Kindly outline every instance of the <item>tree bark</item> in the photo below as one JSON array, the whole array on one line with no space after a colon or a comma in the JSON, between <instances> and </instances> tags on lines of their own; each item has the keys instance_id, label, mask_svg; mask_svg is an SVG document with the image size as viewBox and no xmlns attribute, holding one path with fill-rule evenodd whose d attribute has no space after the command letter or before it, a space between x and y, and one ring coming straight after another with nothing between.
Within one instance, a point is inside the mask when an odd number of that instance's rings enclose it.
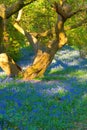
<instances>
[{"instance_id":1,"label":"tree bark","mask_svg":"<svg viewBox=\"0 0 87 130\"><path fill-rule=\"evenodd\" d=\"M4 43L6 39L5 40L6 36L5 38L6 30L6 19L7 19L12 15L18 11L25 6L37 0L32 0L29 2L25 4L24 5L24 0L18 0L18 2L16 2L11 6L7 8L6 8L4 4L1 4L0 7L0 66L5 72L8 76L13 76L17 75L22 71L21 67L14 62L14 60L5 53L4 54L5 50L4 46L3 42Z\"/></svg>"},{"instance_id":2,"label":"tree bark","mask_svg":"<svg viewBox=\"0 0 87 130\"><path fill-rule=\"evenodd\" d=\"M36 1L37 0L31 0L27 3L24 3L27 1L23 0L19 0L6 9L6 18L9 18L10 17L17 12L23 8L23 7L28 5Z\"/></svg>"},{"instance_id":3,"label":"tree bark","mask_svg":"<svg viewBox=\"0 0 87 130\"><path fill-rule=\"evenodd\" d=\"M67 42L67 40L64 30L64 26L65 18L64 18L60 15L58 13L58 20L55 28L56 36L56 40L52 41L54 42L48 43L48 46L43 49L44 48L39 49L41 48L38 49L36 56L34 60L33 65L32 65L26 69L26 71L24 73L24 78L25 80L29 80L34 78L43 76L43 75L47 68L50 64L52 61L54 57L54 56L58 50L59 49L63 47Z\"/></svg>"},{"instance_id":4,"label":"tree bark","mask_svg":"<svg viewBox=\"0 0 87 130\"><path fill-rule=\"evenodd\" d=\"M12 58L5 53L1 53L0 56L0 66L5 72L8 76L12 76L12 77L17 75L22 71L21 67L16 64Z\"/></svg>"},{"instance_id":5,"label":"tree bark","mask_svg":"<svg viewBox=\"0 0 87 130\"><path fill-rule=\"evenodd\" d=\"M58 50L64 46L67 42L67 38L64 31L64 24L66 20L67 12L66 15L64 11L64 14L61 15L62 12L63 13L61 5L58 5L56 2L55 4L55 9L57 13L58 17L58 18L55 28L56 38L53 42L49 42L47 46L48 47L43 48L45 49L41 48L42 49L38 48L38 49L35 59L33 63L33 65L32 65L26 69L26 71L24 73L24 78L25 80L29 80L37 77L41 77L43 75L47 68L50 64L52 61L54 57L54 56ZM61 9L59 10L58 8L60 7ZM60 14L59 12L60 10L61 12ZM65 14L65 18L64 16Z\"/></svg>"},{"instance_id":6,"label":"tree bark","mask_svg":"<svg viewBox=\"0 0 87 130\"><path fill-rule=\"evenodd\" d=\"M5 24L5 12L6 8L4 4L1 4L0 7L0 53L4 52L4 47L3 40L4 36Z\"/></svg>"},{"instance_id":7,"label":"tree bark","mask_svg":"<svg viewBox=\"0 0 87 130\"><path fill-rule=\"evenodd\" d=\"M2 70L6 71L4 72L9 76L13 76L18 75L18 73L22 71L21 67L15 63L13 59L5 53L5 49L4 44L6 41L7 40L8 40L6 37L7 33L6 35L7 31L6 33L6 8L4 4L1 4L0 7L0 68L1 66Z\"/></svg>"}]
</instances>

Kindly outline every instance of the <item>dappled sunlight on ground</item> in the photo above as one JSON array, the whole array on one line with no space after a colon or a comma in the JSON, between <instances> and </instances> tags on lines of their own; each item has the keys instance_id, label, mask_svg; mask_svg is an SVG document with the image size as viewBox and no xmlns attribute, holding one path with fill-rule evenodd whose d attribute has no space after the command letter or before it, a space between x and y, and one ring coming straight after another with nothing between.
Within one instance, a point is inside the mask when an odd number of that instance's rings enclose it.
<instances>
[{"instance_id":1,"label":"dappled sunlight on ground","mask_svg":"<svg viewBox=\"0 0 87 130\"><path fill-rule=\"evenodd\" d=\"M5 130L10 130L8 129L17 130L45 130L43 129L50 130L80 130L80 128L86 130L87 128L87 72L86 74L87 68L87 59L81 59L80 60L78 51L75 51L71 48L65 47L65 50L64 48L56 54L55 58L52 63L49 67L44 77L40 79L31 80L27 82L23 81L24 80L18 79L6 78L6 76L4 73L0 72L0 130L4 130L5 128L9 128ZM22 63L23 67L27 65L24 63Z\"/></svg>"},{"instance_id":2,"label":"dappled sunlight on ground","mask_svg":"<svg viewBox=\"0 0 87 130\"><path fill-rule=\"evenodd\" d=\"M80 108L80 106L83 108L82 106L85 105L84 108L86 113L86 102L84 105L83 101L87 99L87 90L86 85L81 86L78 84L71 84L69 87L69 84L58 82L60 81L54 82L56 81L41 81L33 82L35 81L26 82L22 82L18 83L14 81L13 82L5 84L4 85L4 89L2 86L0 89L0 119L1 119L0 123L2 123L2 120L8 123L9 128L10 127L18 126L19 130L25 129L29 129L31 125L33 127L32 130L34 129L34 126L36 126L36 128L42 127L43 128L47 126L48 128L47 127L48 130L51 129L58 130L55 128L59 128L60 130L64 128L68 128L72 129L74 126L73 127L74 120L77 120L77 115L79 115ZM10 124L7 122L8 120L10 123Z\"/></svg>"}]
</instances>

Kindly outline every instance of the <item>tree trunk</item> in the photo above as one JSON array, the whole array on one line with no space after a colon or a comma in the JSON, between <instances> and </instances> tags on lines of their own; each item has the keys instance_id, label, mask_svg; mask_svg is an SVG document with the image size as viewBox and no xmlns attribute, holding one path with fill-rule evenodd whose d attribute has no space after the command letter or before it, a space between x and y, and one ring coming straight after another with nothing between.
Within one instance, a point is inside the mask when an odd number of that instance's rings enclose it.
<instances>
[{"instance_id":1,"label":"tree trunk","mask_svg":"<svg viewBox=\"0 0 87 130\"><path fill-rule=\"evenodd\" d=\"M8 40L6 36L7 35L6 28L6 8L4 4L1 4L0 7L0 67L5 71L8 76L13 76L18 75L18 73L22 71L21 67L20 67L14 62L12 58L5 53L5 50L4 43L9 41L6 40Z\"/></svg>"},{"instance_id":2,"label":"tree trunk","mask_svg":"<svg viewBox=\"0 0 87 130\"><path fill-rule=\"evenodd\" d=\"M52 41L54 42L48 43L48 46L43 49L41 48L42 49L38 49L36 56L34 60L33 65L32 65L26 69L26 71L24 73L24 79L27 80L32 79L37 77L41 77L43 75L47 68L50 64L52 61L54 57L54 56L58 50L59 49L63 47L67 42L67 40L66 36L64 32L64 25L65 19L60 15L58 15L58 19L55 29L56 36L56 40Z\"/></svg>"},{"instance_id":3,"label":"tree trunk","mask_svg":"<svg viewBox=\"0 0 87 130\"><path fill-rule=\"evenodd\" d=\"M6 8L5 8L4 4L1 4L0 7L0 53L4 52L4 48L3 39L4 35L5 23L5 12Z\"/></svg>"},{"instance_id":4,"label":"tree trunk","mask_svg":"<svg viewBox=\"0 0 87 130\"><path fill-rule=\"evenodd\" d=\"M9 56L5 53L1 53L0 56L0 66L5 72L8 76L12 76L12 77L17 75L22 71L21 67L16 64L10 56Z\"/></svg>"},{"instance_id":5,"label":"tree trunk","mask_svg":"<svg viewBox=\"0 0 87 130\"><path fill-rule=\"evenodd\" d=\"M37 54L33 63L33 65L32 65L26 69L26 71L24 73L24 79L27 80L32 79L36 77L40 77L43 76L44 73L51 62L53 58L56 51L57 50L53 49L53 52L50 52L46 51L48 52L44 51L44 53L42 50L38 50Z\"/></svg>"}]
</instances>

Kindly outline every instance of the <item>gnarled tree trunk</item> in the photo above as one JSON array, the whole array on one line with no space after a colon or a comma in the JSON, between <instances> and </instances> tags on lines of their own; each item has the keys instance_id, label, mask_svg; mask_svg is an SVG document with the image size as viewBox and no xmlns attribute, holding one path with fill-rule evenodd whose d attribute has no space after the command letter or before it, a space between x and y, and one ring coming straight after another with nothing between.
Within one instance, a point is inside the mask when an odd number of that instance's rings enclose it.
<instances>
[{"instance_id":1,"label":"gnarled tree trunk","mask_svg":"<svg viewBox=\"0 0 87 130\"><path fill-rule=\"evenodd\" d=\"M58 14L58 19L55 30L56 32L56 40L52 41L54 42L48 43L48 46L43 49L41 48L40 50L39 47L36 55L36 56L34 60L33 65L32 65L26 69L26 71L24 73L24 79L26 80L33 79L33 78L42 76L46 70L49 65L52 61L54 57L54 56L58 50L59 49L63 47L67 42L67 40L64 30L64 24L65 20L62 16Z\"/></svg>"},{"instance_id":2,"label":"gnarled tree trunk","mask_svg":"<svg viewBox=\"0 0 87 130\"><path fill-rule=\"evenodd\" d=\"M4 4L1 4L0 7L0 66L5 72L8 76L13 76L18 75L18 73L22 71L21 67L18 66L11 57L6 54L5 52L4 41L5 43L7 39L8 40L6 37L6 8Z\"/></svg>"},{"instance_id":3,"label":"gnarled tree trunk","mask_svg":"<svg viewBox=\"0 0 87 130\"><path fill-rule=\"evenodd\" d=\"M35 59L33 63L33 65L32 65L26 69L26 71L24 73L24 79L27 80L42 76L46 70L49 65L52 61L54 57L54 56L58 50L59 49L63 47L67 42L67 40L64 30L64 23L66 20L66 15L68 14L62 14L64 13L62 9L62 5L60 3L59 6L61 11L59 15L58 6L58 5L59 4L55 3L55 9L58 15L58 18L57 23L55 29L56 36L56 40L52 41L54 42L48 43L48 46L43 49L41 48L40 50L39 47L35 58Z\"/></svg>"},{"instance_id":4,"label":"gnarled tree trunk","mask_svg":"<svg viewBox=\"0 0 87 130\"><path fill-rule=\"evenodd\" d=\"M1 4L0 7L0 53L4 52L4 48L3 39L4 35L5 23L5 12L6 8L4 4Z\"/></svg>"},{"instance_id":5,"label":"gnarled tree trunk","mask_svg":"<svg viewBox=\"0 0 87 130\"><path fill-rule=\"evenodd\" d=\"M12 58L5 53L1 53L0 56L0 67L4 70L7 75L12 77L18 75L20 71L21 73L22 69L19 67L21 66L19 66L14 62Z\"/></svg>"}]
</instances>

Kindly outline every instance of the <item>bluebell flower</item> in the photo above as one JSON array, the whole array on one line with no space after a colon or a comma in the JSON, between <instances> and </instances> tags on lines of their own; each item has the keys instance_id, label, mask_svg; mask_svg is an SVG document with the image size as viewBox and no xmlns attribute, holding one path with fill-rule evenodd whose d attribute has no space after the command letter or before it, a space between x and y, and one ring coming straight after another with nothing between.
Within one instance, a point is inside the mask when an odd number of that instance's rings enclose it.
<instances>
[{"instance_id":1,"label":"bluebell flower","mask_svg":"<svg viewBox=\"0 0 87 130\"><path fill-rule=\"evenodd\" d=\"M0 130L2 130L2 127L0 125Z\"/></svg>"},{"instance_id":2,"label":"bluebell flower","mask_svg":"<svg viewBox=\"0 0 87 130\"><path fill-rule=\"evenodd\" d=\"M32 112L37 113L39 112L39 109L33 109Z\"/></svg>"},{"instance_id":3,"label":"bluebell flower","mask_svg":"<svg viewBox=\"0 0 87 130\"><path fill-rule=\"evenodd\" d=\"M6 102L5 101L1 101L0 103L0 107L5 108L6 106Z\"/></svg>"},{"instance_id":4,"label":"bluebell flower","mask_svg":"<svg viewBox=\"0 0 87 130\"><path fill-rule=\"evenodd\" d=\"M66 100L68 104L71 100L72 102L72 98L71 95L67 94L69 95L62 96L61 99L62 100Z\"/></svg>"},{"instance_id":5,"label":"bluebell flower","mask_svg":"<svg viewBox=\"0 0 87 130\"><path fill-rule=\"evenodd\" d=\"M42 97L42 93L38 92L36 94L37 96Z\"/></svg>"},{"instance_id":6,"label":"bluebell flower","mask_svg":"<svg viewBox=\"0 0 87 130\"><path fill-rule=\"evenodd\" d=\"M56 105L52 105L50 108L50 110L53 110L58 107Z\"/></svg>"},{"instance_id":7,"label":"bluebell flower","mask_svg":"<svg viewBox=\"0 0 87 130\"><path fill-rule=\"evenodd\" d=\"M0 95L4 93L4 91L2 90L0 90Z\"/></svg>"},{"instance_id":8,"label":"bluebell flower","mask_svg":"<svg viewBox=\"0 0 87 130\"><path fill-rule=\"evenodd\" d=\"M19 107L23 106L22 105L22 102L18 99L15 99L15 100Z\"/></svg>"},{"instance_id":9,"label":"bluebell flower","mask_svg":"<svg viewBox=\"0 0 87 130\"><path fill-rule=\"evenodd\" d=\"M58 117L56 118L60 117L61 113L61 112L58 111L54 113L52 111L50 114L51 117Z\"/></svg>"},{"instance_id":10,"label":"bluebell flower","mask_svg":"<svg viewBox=\"0 0 87 130\"><path fill-rule=\"evenodd\" d=\"M3 108L3 110L0 110L0 114L4 114L2 115L6 114L6 112Z\"/></svg>"}]
</instances>

